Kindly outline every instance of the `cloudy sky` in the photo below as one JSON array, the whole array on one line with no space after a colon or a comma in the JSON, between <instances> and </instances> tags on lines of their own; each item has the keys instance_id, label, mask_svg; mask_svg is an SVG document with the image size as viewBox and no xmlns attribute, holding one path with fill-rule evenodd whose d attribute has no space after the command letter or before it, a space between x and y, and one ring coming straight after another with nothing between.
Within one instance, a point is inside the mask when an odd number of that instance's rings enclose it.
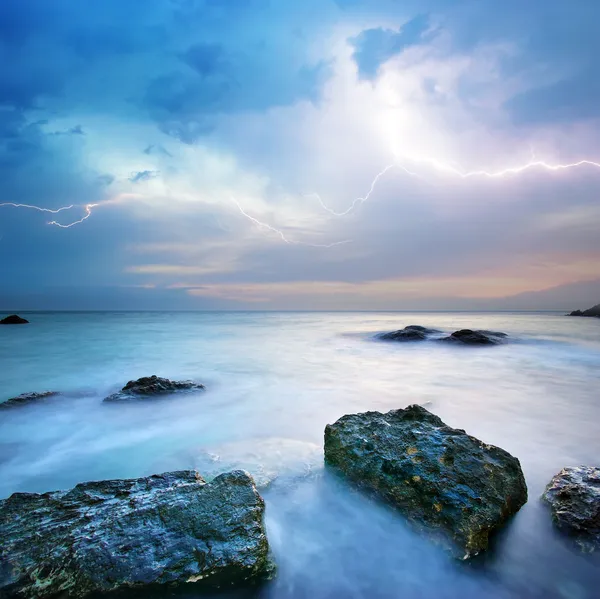
<instances>
[{"instance_id":1,"label":"cloudy sky","mask_svg":"<svg viewBox=\"0 0 600 599\"><path fill-rule=\"evenodd\" d=\"M524 297L519 307L563 308L592 296L600 276L600 51L599 0L191 0L1 0L0 13L0 308L332 309L503 307L508 296ZM546 166L575 165L554 171Z\"/></svg>"}]
</instances>

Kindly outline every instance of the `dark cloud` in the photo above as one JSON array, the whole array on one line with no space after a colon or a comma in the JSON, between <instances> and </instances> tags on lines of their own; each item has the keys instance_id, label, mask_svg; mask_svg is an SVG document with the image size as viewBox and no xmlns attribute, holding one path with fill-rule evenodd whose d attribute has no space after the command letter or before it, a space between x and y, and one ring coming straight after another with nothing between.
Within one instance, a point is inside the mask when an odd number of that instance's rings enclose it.
<instances>
[{"instance_id":1,"label":"dark cloud","mask_svg":"<svg viewBox=\"0 0 600 599\"><path fill-rule=\"evenodd\" d=\"M161 145L156 145L152 144L143 149L143 153L147 155L157 154L166 156L172 158L173 156L168 150Z\"/></svg>"},{"instance_id":2,"label":"dark cloud","mask_svg":"<svg viewBox=\"0 0 600 599\"><path fill-rule=\"evenodd\" d=\"M360 77L376 83L381 66L411 47L422 46L438 61L455 55L476 62L486 47L503 48L492 78L509 91L503 109L519 133L583 122L591 132L599 117L600 95L599 39L600 3L595 0L504 0L468 0L382 1L148 0L142 8L133 0L1 0L0 5L0 176L3 201L53 208L75 204L75 209L51 217L65 223L85 216L84 205L104 202L123 190L141 193L147 186L130 186L161 175L172 195L161 200L163 209L117 202L105 205L79 226L66 230L46 225L48 213L0 206L0 299L57 287L73 282L120 296L118 305L140 302L141 306L173 302L178 292L158 293L148 300L151 290L116 293L140 280L126 268L143 264L142 257L133 258L128 246L153 242L197 244L218 241L179 257L177 264L199 266L233 247L227 268L194 275L195 283L326 281L362 282L395 277L471 275L541 253L598 255L596 199L597 179L530 177L495 185L443 186L438 191L397 180L377 190L377 198L346 218L331 218L324 212L315 228L279 225L286 217L318 221L319 207L307 211L306 187L334 172L321 162L351 155L335 197L351 197L381 167L368 135L357 137L345 109L355 102L352 68L345 82L344 105L328 103L343 50L333 56L332 48L347 31L360 32L350 39ZM460 80L457 91L427 73L420 84L423 100L449 112L439 112L439 127L461 131L464 115L451 112L459 101L485 126L488 104L476 102L485 90L478 79ZM263 195L265 219L283 228L290 238L319 243L351 238L353 243L327 250L285 243L272 232L219 203L214 188L236 186L239 179L247 182L248 196ZM169 186L168 176L184 177L190 175L184 193L208 201L197 208L177 204L177 186ZM507 137L515 133L502 117L489 126ZM322 133L321 121L340 119L332 133ZM146 258L166 261L161 249ZM52 292L52 305L60 305L58 290ZM214 226L217 214L228 230ZM210 166L201 171L205 154ZM70 290L71 299L85 296Z\"/></svg>"},{"instance_id":3,"label":"dark cloud","mask_svg":"<svg viewBox=\"0 0 600 599\"><path fill-rule=\"evenodd\" d=\"M355 49L353 56L358 68L359 76L364 79L373 79L377 76L380 66L409 47L425 40L424 35L429 27L429 15L421 15L409 21L398 30L394 30L379 28L363 30L357 37L353 38L351 42Z\"/></svg>"},{"instance_id":4,"label":"dark cloud","mask_svg":"<svg viewBox=\"0 0 600 599\"><path fill-rule=\"evenodd\" d=\"M130 176L129 181L133 183L137 183L150 180L159 177L159 172L157 171L145 170L134 173Z\"/></svg>"}]
</instances>

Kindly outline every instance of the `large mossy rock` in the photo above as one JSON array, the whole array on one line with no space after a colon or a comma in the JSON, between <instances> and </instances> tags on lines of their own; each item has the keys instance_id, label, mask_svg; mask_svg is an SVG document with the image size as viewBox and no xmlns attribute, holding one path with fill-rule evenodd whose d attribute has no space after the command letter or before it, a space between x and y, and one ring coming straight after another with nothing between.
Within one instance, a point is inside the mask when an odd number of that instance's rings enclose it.
<instances>
[{"instance_id":1,"label":"large mossy rock","mask_svg":"<svg viewBox=\"0 0 600 599\"><path fill-rule=\"evenodd\" d=\"M220 587L245 586L269 577L273 571L264 524L264 504L250 476L241 470L223 474L207 484L195 471L180 471L131 480L114 480L79 484L71 490L40 494L16 493L0 503L0 597L5 598L80 598L90 594L127 590L154 591L194 582L199 592Z\"/></svg>"},{"instance_id":2,"label":"large mossy rock","mask_svg":"<svg viewBox=\"0 0 600 599\"><path fill-rule=\"evenodd\" d=\"M542 498L550 505L554 522L561 531L571 536L580 548L589 552L600 549L600 468L584 466L565 468L555 475L547 487Z\"/></svg>"},{"instance_id":3,"label":"large mossy rock","mask_svg":"<svg viewBox=\"0 0 600 599\"><path fill-rule=\"evenodd\" d=\"M325 429L325 462L358 487L374 494L403 513L414 526L426 532L458 558L466 559L486 549L490 533L502 526L527 500L527 489L519 461L504 450L484 443L460 430L448 427L441 419L420 406L413 405L407 408L386 413L372 412L344 416Z\"/></svg>"},{"instance_id":4,"label":"large mossy rock","mask_svg":"<svg viewBox=\"0 0 600 599\"><path fill-rule=\"evenodd\" d=\"M156 397L183 391L205 390L204 385L196 383L192 381L174 381L154 375L149 377L143 377L139 379L130 381L118 392L106 397L103 401L110 402L116 402Z\"/></svg>"}]
</instances>

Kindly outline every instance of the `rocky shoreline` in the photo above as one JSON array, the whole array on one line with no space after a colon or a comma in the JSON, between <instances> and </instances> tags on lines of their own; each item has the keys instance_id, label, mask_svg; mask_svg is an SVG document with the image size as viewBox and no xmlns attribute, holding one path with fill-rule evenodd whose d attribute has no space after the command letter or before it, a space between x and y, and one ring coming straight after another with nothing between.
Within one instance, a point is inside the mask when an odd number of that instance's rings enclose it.
<instances>
[{"instance_id":1,"label":"rocky shoreline","mask_svg":"<svg viewBox=\"0 0 600 599\"><path fill-rule=\"evenodd\" d=\"M80 483L71 490L45 493L15 493L0 503L0 595L9 599L50 599L57 596L76 599L116 592L124 593L193 586L198 593L263 584L276 574L264 522L265 504L251 475L241 469L221 474L207 483L197 471L168 472L144 478ZM387 413L369 412L343 416L324 430L324 465L350 485L391 506L415 528L458 559L467 560L486 550L491 537L517 513L528 499L526 482L518 459L504 450L481 441L461 430L448 427L440 418L417 404ZM543 498L549 504L558 529L571 536L585 552L600 548L600 468L565 468L549 484Z\"/></svg>"},{"instance_id":2,"label":"rocky shoreline","mask_svg":"<svg viewBox=\"0 0 600 599\"><path fill-rule=\"evenodd\" d=\"M600 318L600 303L591 308L583 311L581 310L576 310L570 313L569 316L584 317L596 317Z\"/></svg>"},{"instance_id":3,"label":"rocky shoreline","mask_svg":"<svg viewBox=\"0 0 600 599\"><path fill-rule=\"evenodd\" d=\"M276 569L265 527L265 504L253 476L236 463L237 454L233 452L223 473L199 472L194 470L172 471L136 479L83 482L71 489L44 493L15 493L0 502L0 596L7 599L76 599L117 594L164 592L192 586L198 594L263 584L275 577ZM391 411L346 414L324 428L324 466L330 473L358 491L392 508L416 530L458 560L468 560L486 551L492 537L513 519L528 500L527 484L518 457L448 425L419 404ZM600 468L588 466L566 467L551 480L542 497L558 530L583 552L600 550ZM180 394L205 393L205 385L194 381L176 381L154 375L130 381L101 401L110 403L161 401ZM509 337L501 332L465 329L449 333L412 324L400 330L378 335L377 340L396 342L438 341L458 345L499 345ZM20 394L0 404L0 408L15 409L53 401L59 391ZM271 473L263 473L259 488L267 488L272 479Z\"/></svg>"}]
</instances>

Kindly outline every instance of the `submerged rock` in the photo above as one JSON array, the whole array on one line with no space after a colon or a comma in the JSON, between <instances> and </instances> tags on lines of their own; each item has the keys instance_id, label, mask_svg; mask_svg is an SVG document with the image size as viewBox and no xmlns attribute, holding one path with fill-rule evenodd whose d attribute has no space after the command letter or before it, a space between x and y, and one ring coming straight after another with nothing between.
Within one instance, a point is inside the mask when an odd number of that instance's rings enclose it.
<instances>
[{"instance_id":1,"label":"submerged rock","mask_svg":"<svg viewBox=\"0 0 600 599\"><path fill-rule=\"evenodd\" d=\"M150 377L143 377L139 379L128 382L120 391L105 398L104 401L109 402L124 401L134 399L141 399L154 396L168 394L180 391L205 390L204 385L188 381L174 381L154 375Z\"/></svg>"},{"instance_id":2,"label":"submerged rock","mask_svg":"<svg viewBox=\"0 0 600 599\"><path fill-rule=\"evenodd\" d=\"M389 341L418 341L427 339L428 335L439 332L439 331L418 325L409 325L403 329L378 335L378 339Z\"/></svg>"},{"instance_id":3,"label":"submerged rock","mask_svg":"<svg viewBox=\"0 0 600 599\"><path fill-rule=\"evenodd\" d=\"M131 480L114 480L79 484L71 490L42 494L16 493L0 503L0 596L7 599L24 597L40 599L53 597L80 598L88 595L123 590L162 590L188 583L196 583L199 591L221 587L244 586L271 576L273 571L264 524L264 502L247 472L239 471L223 474L208 484L194 471L180 471Z\"/></svg>"},{"instance_id":4,"label":"submerged rock","mask_svg":"<svg viewBox=\"0 0 600 599\"><path fill-rule=\"evenodd\" d=\"M267 489L276 483L280 486L292 485L302 480L320 475L323 468L323 451L322 446L299 440L273 437L264 439L254 438L247 441L234 442L199 450L194 459L195 466L207 479L228 470L243 469L251 474L259 490Z\"/></svg>"},{"instance_id":5,"label":"submerged rock","mask_svg":"<svg viewBox=\"0 0 600 599\"><path fill-rule=\"evenodd\" d=\"M507 337L506 333L481 330L462 329L451 334L450 336L441 339L439 341L459 343L470 345L493 345L501 343L502 339Z\"/></svg>"},{"instance_id":6,"label":"submerged rock","mask_svg":"<svg viewBox=\"0 0 600 599\"><path fill-rule=\"evenodd\" d=\"M582 311L580 310L576 310L570 313L569 316L593 317L600 317L600 304L598 304L587 310Z\"/></svg>"},{"instance_id":7,"label":"submerged rock","mask_svg":"<svg viewBox=\"0 0 600 599\"><path fill-rule=\"evenodd\" d=\"M579 466L565 468L554 477L546 488L542 498L550 505L554 522L560 530L573 537L576 543L585 551L593 551L600 548L600 468L594 467Z\"/></svg>"},{"instance_id":8,"label":"submerged rock","mask_svg":"<svg viewBox=\"0 0 600 599\"><path fill-rule=\"evenodd\" d=\"M38 402L51 397L59 395L59 392L49 391L44 392L37 392L25 393L7 400L1 403L0 404L0 409L16 407Z\"/></svg>"},{"instance_id":9,"label":"submerged rock","mask_svg":"<svg viewBox=\"0 0 600 599\"><path fill-rule=\"evenodd\" d=\"M527 500L527 488L518 459L498 447L486 444L460 430L448 427L441 419L420 406L413 405L407 408L384 413L372 412L344 416L325 429L325 462L357 486L377 496L402 512L415 527L427 533L456 557L467 559L487 548L489 535L504 524Z\"/></svg>"},{"instance_id":10,"label":"submerged rock","mask_svg":"<svg viewBox=\"0 0 600 599\"><path fill-rule=\"evenodd\" d=\"M0 324L4 325L19 324L27 324L30 322L15 314L13 314L1 320L0 319Z\"/></svg>"}]
</instances>

